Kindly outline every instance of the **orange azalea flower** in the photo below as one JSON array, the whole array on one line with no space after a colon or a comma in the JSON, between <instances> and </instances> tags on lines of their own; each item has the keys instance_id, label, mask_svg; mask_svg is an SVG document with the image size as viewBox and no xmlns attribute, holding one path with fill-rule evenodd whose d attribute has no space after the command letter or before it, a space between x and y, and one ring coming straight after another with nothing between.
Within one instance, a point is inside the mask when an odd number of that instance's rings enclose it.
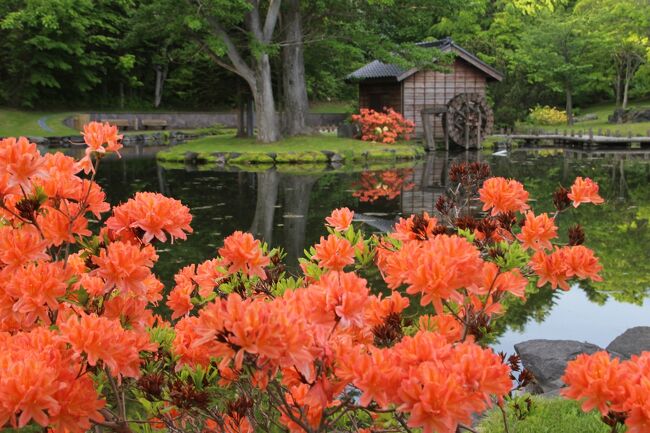
<instances>
[{"instance_id":1,"label":"orange azalea flower","mask_svg":"<svg viewBox=\"0 0 650 433\"><path fill-rule=\"evenodd\" d=\"M411 256L406 278L408 284L407 293L412 294L422 294L421 303L422 307L432 302L438 314L443 312L442 300L457 299L459 295L456 290L473 285L476 275L480 273L483 263L477 248L465 239L455 236L440 235L428 241L420 243L420 249L412 248L410 252Z\"/></svg>"},{"instance_id":2,"label":"orange azalea flower","mask_svg":"<svg viewBox=\"0 0 650 433\"><path fill-rule=\"evenodd\" d=\"M191 233L192 229L189 225L192 219L189 209L179 201L157 193L145 192L139 192L131 199L119 206L113 208L113 216L106 221L106 226L119 235L125 231L140 230L145 233L140 237L144 243L149 243L154 237L162 242L167 240L166 233L170 235L173 243L174 238L186 239L186 233Z\"/></svg>"},{"instance_id":3,"label":"orange azalea flower","mask_svg":"<svg viewBox=\"0 0 650 433\"><path fill-rule=\"evenodd\" d=\"M620 368L620 361L616 358L612 360L607 352L602 351L591 355L581 354L573 361L569 362L562 380L570 386L563 389L561 393L565 397L576 400L583 400L582 409L587 412L597 408L602 416L606 416L611 409L610 405L622 402L627 398L625 384L624 370Z\"/></svg>"},{"instance_id":4,"label":"orange azalea flower","mask_svg":"<svg viewBox=\"0 0 650 433\"><path fill-rule=\"evenodd\" d=\"M60 205L69 212L69 216L49 206L44 206L41 208L43 212L36 219L46 240L47 240L49 245L59 246L64 243L70 243L72 244L76 242L75 236L89 236L92 234L88 227L88 221L84 216L80 215L78 204L66 202Z\"/></svg>"},{"instance_id":5,"label":"orange azalea flower","mask_svg":"<svg viewBox=\"0 0 650 433\"><path fill-rule=\"evenodd\" d=\"M529 196L528 192L524 189L523 185L516 180L499 177L493 177L486 180L479 191L480 199L484 204L483 211L487 211L491 209L491 215L497 215L498 213L515 212L525 212L530 207L527 203Z\"/></svg>"},{"instance_id":6,"label":"orange azalea flower","mask_svg":"<svg viewBox=\"0 0 650 433\"><path fill-rule=\"evenodd\" d=\"M0 337L0 369L4 372L0 377L0 424L16 427L24 427L32 420L43 427L50 427L59 432L82 433L91 428L90 420L101 422L103 418L99 411L106 403L98 397L91 378L87 375L79 377L80 365L71 358L73 354L51 330L44 328L38 328L31 332L13 335L5 334Z\"/></svg>"},{"instance_id":7,"label":"orange azalea flower","mask_svg":"<svg viewBox=\"0 0 650 433\"><path fill-rule=\"evenodd\" d=\"M599 188L598 184L589 178L577 177L567 197L573 201L573 205L576 209L581 203L592 203L596 205L604 203L604 199L599 194Z\"/></svg>"},{"instance_id":8,"label":"orange azalea flower","mask_svg":"<svg viewBox=\"0 0 650 433\"><path fill-rule=\"evenodd\" d=\"M211 259L213 260L208 260L198 265L196 269L196 274L193 278L194 282L199 286L199 295L203 297L207 297L211 294L218 283L218 281L226 276L223 272L219 270L220 266L225 268L223 260L218 259Z\"/></svg>"},{"instance_id":9,"label":"orange azalea flower","mask_svg":"<svg viewBox=\"0 0 650 433\"><path fill-rule=\"evenodd\" d=\"M450 314L437 314L434 316L426 315L420 316L418 330L425 331L435 332L439 335L443 336L448 343L455 343L461 339L463 331L463 326L455 317Z\"/></svg>"},{"instance_id":10,"label":"orange azalea flower","mask_svg":"<svg viewBox=\"0 0 650 433\"><path fill-rule=\"evenodd\" d=\"M21 137L17 140L12 137L0 140L0 173L8 175L7 187L17 186L22 188L27 192L32 192L32 187L31 182L37 180L47 178L49 175L44 159L41 155L35 143L30 143L27 138Z\"/></svg>"},{"instance_id":11,"label":"orange azalea flower","mask_svg":"<svg viewBox=\"0 0 650 433\"><path fill-rule=\"evenodd\" d=\"M92 256L92 262L98 267L93 271L93 275L99 276L105 280L109 288L116 287L120 290L125 291L132 291L140 293L144 296L147 290L145 282L151 274L151 268L158 257L155 253L155 250L149 245L142 248L132 244L118 241L109 244L106 248L101 250L98 256Z\"/></svg>"},{"instance_id":12,"label":"orange azalea flower","mask_svg":"<svg viewBox=\"0 0 650 433\"><path fill-rule=\"evenodd\" d=\"M564 290L569 290L569 286L567 282L566 265L561 253L557 250L551 254L547 254L540 250L533 255L530 262L530 266L539 278L536 286L540 287L549 282L554 290L558 286Z\"/></svg>"},{"instance_id":13,"label":"orange azalea flower","mask_svg":"<svg viewBox=\"0 0 650 433\"><path fill-rule=\"evenodd\" d=\"M348 207L343 207L345 208L334 209L329 217L326 217L326 222L337 231L346 231L352 222L354 215L354 211L350 211Z\"/></svg>"},{"instance_id":14,"label":"orange azalea flower","mask_svg":"<svg viewBox=\"0 0 650 433\"><path fill-rule=\"evenodd\" d=\"M334 235L329 235L327 238L321 237L319 244L315 245L316 252L313 257L318 263L319 267L329 269L335 271L341 271L346 266L354 263L354 248L347 239L344 239Z\"/></svg>"},{"instance_id":15,"label":"orange azalea flower","mask_svg":"<svg viewBox=\"0 0 650 433\"><path fill-rule=\"evenodd\" d=\"M267 279L263 268L270 264L270 258L264 255L260 245L260 241L255 239L250 233L244 233L240 231L236 231L224 240L224 246L219 249L219 254L229 263L228 272L233 273L241 271L250 276L257 276L262 279Z\"/></svg>"},{"instance_id":16,"label":"orange azalea flower","mask_svg":"<svg viewBox=\"0 0 650 433\"><path fill-rule=\"evenodd\" d=\"M324 310L335 314L343 328L353 325L359 327L363 325L364 313L365 306L368 302L368 298L369 290L367 286L367 281L353 273L337 272L331 272L322 276L320 281L310 289L322 290L325 296L324 303Z\"/></svg>"},{"instance_id":17,"label":"orange azalea flower","mask_svg":"<svg viewBox=\"0 0 650 433\"><path fill-rule=\"evenodd\" d=\"M32 262L13 271L12 277L5 286L6 293L15 299L13 311L22 316L22 322L24 326L28 327L38 319L49 325L48 309L55 312L59 307L58 298L65 294L67 285L62 263Z\"/></svg>"},{"instance_id":18,"label":"orange azalea flower","mask_svg":"<svg viewBox=\"0 0 650 433\"><path fill-rule=\"evenodd\" d=\"M566 273L567 277L575 276L581 279L590 279L593 281L602 281L602 277L598 274L602 269L598 259L590 249L582 245L575 246L564 247L560 250L564 259L566 266Z\"/></svg>"},{"instance_id":19,"label":"orange azalea flower","mask_svg":"<svg viewBox=\"0 0 650 433\"><path fill-rule=\"evenodd\" d=\"M141 361L139 351L154 351L158 347L149 341L149 337L147 333L140 334L134 331L123 329L119 322L92 314L78 317L72 315L66 320L62 321L58 324L64 341L71 345L77 356L85 355L90 366L95 366L100 360L110 369L110 373L118 378L122 376L136 378L140 376L140 367Z\"/></svg>"},{"instance_id":20,"label":"orange azalea flower","mask_svg":"<svg viewBox=\"0 0 650 433\"><path fill-rule=\"evenodd\" d=\"M169 294L167 300L167 306L171 308L173 312L172 317L172 321L187 314L194 308L191 300L191 296L194 291L194 284L193 280L194 276L194 265L190 265L185 267L174 276L176 284L174 288Z\"/></svg>"},{"instance_id":21,"label":"orange azalea flower","mask_svg":"<svg viewBox=\"0 0 650 433\"><path fill-rule=\"evenodd\" d=\"M382 299L381 295L377 297L371 297L367 305L365 314L366 322L371 326L376 326L382 324L387 317L392 314L399 314L409 306L410 300L396 291L389 296Z\"/></svg>"},{"instance_id":22,"label":"orange azalea flower","mask_svg":"<svg viewBox=\"0 0 650 433\"><path fill-rule=\"evenodd\" d=\"M47 244L41 237L36 228L31 225L27 225L17 229L8 226L0 227L0 261L10 268L17 267L30 261L41 260L49 258L45 251Z\"/></svg>"},{"instance_id":23,"label":"orange azalea flower","mask_svg":"<svg viewBox=\"0 0 650 433\"><path fill-rule=\"evenodd\" d=\"M526 214L525 223L521 229L521 233L517 235L517 239L521 241L524 248L531 248L535 250L546 249L551 249L552 247L551 240L557 238L557 228L554 223L554 219L548 217L547 213L544 213L536 217L533 212L527 212Z\"/></svg>"},{"instance_id":24,"label":"orange azalea flower","mask_svg":"<svg viewBox=\"0 0 650 433\"><path fill-rule=\"evenodd\" d=\"M99 152L97 153L115 152L119 154L118 150L122 148L122 146L119 142L124 136L118 134L118 130L117 126L111 125L107 122L103 123L99 122L91 122L84 125L84 130L82 134L85 142L88 146L86 153Z\"/></svg>"}]
</instances>

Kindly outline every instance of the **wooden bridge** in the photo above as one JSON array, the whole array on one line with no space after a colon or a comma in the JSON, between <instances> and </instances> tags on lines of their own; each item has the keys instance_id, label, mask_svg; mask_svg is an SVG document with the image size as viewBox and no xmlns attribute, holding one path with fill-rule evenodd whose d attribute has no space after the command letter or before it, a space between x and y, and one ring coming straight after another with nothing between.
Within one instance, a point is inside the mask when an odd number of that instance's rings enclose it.
<instances>
[{"instance_id":1,"label":"wooden bridge","mask_svg":"<svg viewBox=\"0 0 650 433\"><path fill-rule=\"evenodd\" d=\"M538 143L544 141L549 141L555 144L577 146L581 146L587 148L594 148L602 145L631 147L636 144L641 146L646 145L650 145L650 131L645 135L634 135L630 132L623 134L619 131L613 131L609 129L604 130L601 128L595 131L593 129L583 130L565 130L561 131L557 129L553 132L542 130L528 130L524 132L508 131L501 130L499 134L495 134L492 136L507 143L514 141L522 141L526 143Z\"/></svg>"}]
</instances>

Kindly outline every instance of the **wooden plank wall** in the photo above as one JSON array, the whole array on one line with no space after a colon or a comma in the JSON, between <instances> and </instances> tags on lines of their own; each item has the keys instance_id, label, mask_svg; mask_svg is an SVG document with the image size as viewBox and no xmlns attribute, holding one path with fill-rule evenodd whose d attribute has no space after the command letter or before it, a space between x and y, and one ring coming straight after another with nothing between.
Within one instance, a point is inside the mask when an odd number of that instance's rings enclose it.
<instances>
[{"instance_id":1,"label":"wooden plank wall","mask_svg":"<svg viewBox=\"0 0 650 433\"><path fill-rule=\"evenodd\" d=\"M359 104L360 108L371 108L371 102L373 99L373 95L377 95L381 101L381 105L391 108L401 113L402 109L402 97L401 93L402 89L401 83L394 82L384 83L359 83Z\"/></svg>"},{"instance_id":2,"label":"wooden plank wall","mask_svg":"<svg viewBox=\"0 0 650 433\"><path fill-rule=\"evenodd\" d=\"M421 111L425 106L440 105L446 104L451 98L460 93L477 93L485 95L486 83L486 78L481 72L461 59L456 59L453 65L453 71L448 73L432 71L420 71L403 81L403 97L404 109L403 113L406 118L416 123L416 137L422 137ZM434 138L440 138L444 137L441 119L437 117L434 126Z\"/></svg>"}]
</instances>

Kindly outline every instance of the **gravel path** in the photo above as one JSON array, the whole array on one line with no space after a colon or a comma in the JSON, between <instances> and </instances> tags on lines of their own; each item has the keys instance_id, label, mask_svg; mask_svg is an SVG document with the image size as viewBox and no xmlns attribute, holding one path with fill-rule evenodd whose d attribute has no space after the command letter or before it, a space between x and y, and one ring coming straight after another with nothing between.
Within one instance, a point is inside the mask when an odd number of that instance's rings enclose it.
<instances>
[{"instance_id":1,"label":"gravel path","mask_svg":"<svg viewBox=\"0 0 650 433\"><path fill-rule=\"evenodd\" d=\"M48 116L41 117L43 118L38 119L38 124L40 128L47 132L54 132L54 130L47 125L46 121Z\"/></svg>"}]
</instances>

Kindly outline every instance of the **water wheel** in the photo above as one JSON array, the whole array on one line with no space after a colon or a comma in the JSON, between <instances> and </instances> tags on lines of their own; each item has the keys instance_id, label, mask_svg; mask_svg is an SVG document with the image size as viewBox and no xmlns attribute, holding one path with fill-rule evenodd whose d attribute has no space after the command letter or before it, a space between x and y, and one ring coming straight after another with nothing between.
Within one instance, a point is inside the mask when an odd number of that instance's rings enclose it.
<instances>
[{"instance_id":1,"label":"water wheel","mask_svg":"<svg viewBox=\"0 0 650 433\"><path fill-rule=\"evenodd\" d=\"M491 134L494 120L492 110L483 96L476 93L461 93L452 98L448 103L447 120L447 133L451 141L466 148L478 148L485 137Z\"/></svg>"}]
</instances>

